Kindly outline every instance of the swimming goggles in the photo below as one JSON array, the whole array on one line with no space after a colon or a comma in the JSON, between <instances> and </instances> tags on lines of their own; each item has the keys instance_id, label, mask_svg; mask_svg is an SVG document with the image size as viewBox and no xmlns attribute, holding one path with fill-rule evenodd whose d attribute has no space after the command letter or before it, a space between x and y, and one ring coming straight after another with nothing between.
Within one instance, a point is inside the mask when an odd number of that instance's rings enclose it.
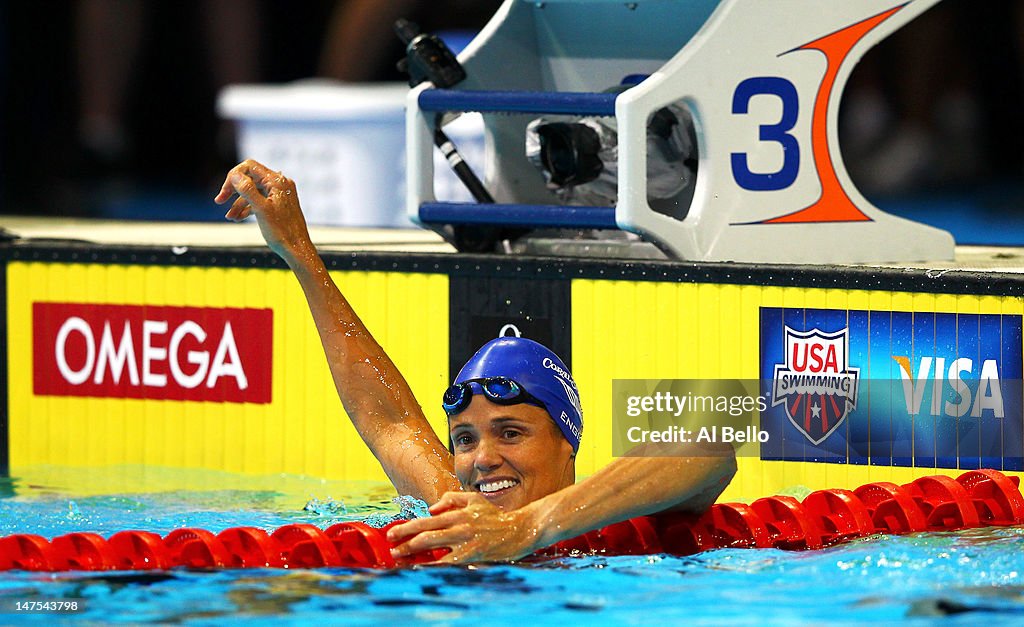
<instances>
[{"instance_id":1,"label":"swimming goggles","mask_svg":"<svg viewBox=\"0 0 1024 627\"><path fill-rule=\"evenodd\" d=\"M479 385L487 399L496 404L503 405L510 405L522 403L527 403L546 409L544 403L525 390L520 384L509 378L500 376L496 377L469 379L463 382L457 383L448 388L443 397L443 407L448 417L453 416L464 410L472 400L473 392L470 384L475 383Z\"/></svg>"}]
</instances>

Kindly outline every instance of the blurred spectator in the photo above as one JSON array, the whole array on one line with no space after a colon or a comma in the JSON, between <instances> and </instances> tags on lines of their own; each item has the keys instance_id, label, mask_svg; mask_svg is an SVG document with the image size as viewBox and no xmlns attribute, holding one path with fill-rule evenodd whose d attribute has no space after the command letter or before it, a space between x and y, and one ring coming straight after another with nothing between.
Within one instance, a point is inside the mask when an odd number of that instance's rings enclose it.
<instances>
[{"instance_id":1,"label":"blurred spectator","mask_svg":"<svg viewBox=\"0 0 1024 627\"><path fill-rule=\"evenodd\" d=\"M158 69L151 65L141 66L143 42L148 21L168 17L157 11L159 4L142 0L79 0L77 5L76 38L79 99L78 137L90 169L105 174L122 169L135 151L125 111L128 105L129 87L140 70L151 71ZM186 37L201 39L214 90L232 83L251 83L259 80L261 47L260 8L258 0L200 0L195 14L186 11L173 15L176 20L195 19L193 24L175 24L176 31ZM149 95L148 102L161 104L170 116L187 116L191 113L180 97L173 80L168 80L164 91ZM182 67L180 71L191 73L191 68Z\"/></svg>"},{"instance_id":2,"label":"blurred spectator","mask_svg":"<svg viewBox=\"0 0 1024 627\"><path fill-rule=\"evenodd\" d=\"M1019 137L1022 77L1021 40L1024 29L1012 30L1014 22L1024 27L1022 2L971 3L966 0L945 0L921 15L868 52L851 77L844 100L840 130L844 161L856 185L868 195L890 195L943 186L977 183L982 177L1005 177L1020 173L1022 150L1006 153L1007 137ZM1008 111L1007 103L1017 103Z\"/></svg>"},{"instance_id":3,"label":"blurred spectator","mask_svg":"<svg viewBox=\"0 0 1024 627\"><path fill-rule=\"evenodd\" d=\"M403 80L407 78L395 70L395 63L404 56L404 49L391 28L398 18L407 18L417 23L425 32L456 31L478 32L501 5L500 0L389 0L385 2L377 0L339 0L329 22L319 72L324 77L353 82L381 80Z\"/></svg>"},{"instance_id":4,"label":"blurred spectator","mask_svg":"<svg viewBox=\"0 0 1024 627\"><path fill-rule=\"evenodd\" d=\"M7 93L9 78L9 74L7 70L7 55L8 49L5 30L0 29L0 120L7 121ZM8 185L4 151L0 150L0 212L6 210L8 191ZM0 3L0 23L7 23L7 6ZM4 128L0 127L0 137L4 137L6 133Z\"/></svg>"},{"instance_id":5,"label":"blurred spectator","mask_svg":"<svg viewBox=\"0 0 1024 627\"><path fill-rule=\"evenodd\" d=\"M219 155L214 139L221 130L221 152L232 149L213 112L217 88L231 82L283 82L318 75L351 81L404 79L393 66L404 52L390 25L399 16L411 18L428 31L460 29L477 32L501 4L500 0L312 0L186 0L164 4L153 0L78 0L74 2L0 2L0 84L3 91L2 174L4 211L69 214L93 211L78 190L99 173L117 174L124 180L196 192L203 199L212 180L235 155ZM1024 167L1024 118L1020 112L1024 97L1024 3L1019 0L943 0L868 53L851 76L841 112L843 159L858 185L868 193L914 192L955 181L967 186L998 181L1019 184Z\"/></svg>"},{"instance_id":6,"label":"blurred spectator","mask_svg":"<svg viewBox=\"0 0 1024 627\"><path fill-rule=\"evenodd\" d=\"M60 191L50 184L56 170L65 165L68 140L74 137L73 118L65 106L72 93L66 61L69 47L70 5L62 3L4 2L2 6L3 18L0 23L4 48L0 55L4 64L3 139L3 171L4 193L3 208L4 212L32 210L38 211L39 203L34 201L47 195L54 199L61 197Z\"/></svg>"},{"instance_id":7,"label":"blurred spectator","mask_svg":"<svg viewBox=\"0 0 1024 627\"><path fill-rule=\"evenodd\" d=\"M208 188L235 159L233 140L217 120L214 107L218 89L228 82L290 81L315 75L326 23L335 0L310 0L299 3L282 0L187 0L171 3L142 0L80 0L73 2L1 2L0 38L8 98L3 102L3 210L29 214L92 215L126 199L134 207L144 207L146 200L169 192L208 206ZM97 183L102 180L122 182L118 186Z\"/></svg>"}]
</instances>

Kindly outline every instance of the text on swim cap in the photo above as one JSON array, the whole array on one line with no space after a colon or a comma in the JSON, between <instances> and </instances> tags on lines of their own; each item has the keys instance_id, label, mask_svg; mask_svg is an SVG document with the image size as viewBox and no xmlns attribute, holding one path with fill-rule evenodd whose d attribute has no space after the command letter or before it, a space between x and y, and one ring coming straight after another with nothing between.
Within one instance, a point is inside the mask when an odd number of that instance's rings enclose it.
<instances>
[{"instance_id":1,"label":"text on swim cap","mask_svg":"<svg viewBox=\"0 0 1024 627\"><path fill-rule=\"evenodd\" d=\"M542 362L543 367L549 369L553 370L561 376L570 382L575 388L575 384L570 374L551 360L552 359L545 357Z\"/></svg>"},{"instance_id":2,"label":"text on swim cap","mask_svg":"<svg viewBox=\"0 0 1024 627\"><path fill-rule=\"evenodd\" d=\"M572 422L566 412L562 410L560 417L561 421L570 429L574 436L577 440L581 439L581 428Z\"/></svg>"}]
</instances>

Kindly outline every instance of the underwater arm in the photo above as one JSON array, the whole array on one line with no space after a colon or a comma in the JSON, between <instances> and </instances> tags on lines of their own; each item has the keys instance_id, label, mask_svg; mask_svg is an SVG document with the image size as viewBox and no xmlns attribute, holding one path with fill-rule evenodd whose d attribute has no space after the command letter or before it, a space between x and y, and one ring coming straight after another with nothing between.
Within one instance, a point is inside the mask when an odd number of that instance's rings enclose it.
<instances>
[{"instance_id":1,"label":"underwater arm","mask_svg":"<svg viewBox=\"0 0 1024 627\"><path fill-rule=\"evenodd\" d=\"M710 507L732 479L737 467L731 446L712 453L702 451L700 456L662 457L626 457L618 458L588 478L512 511L502 511L476 493L449 493L431 508L432 517L414 520L389 530L388 537L392 542L403 542L393 553L400 557L447 546L453 551L439 561L448 562L490 561L519 558L556 543L629 518L671 510L701 512Z\"/></svg>"},{"instance_id":2,"label":"underwater arm","mask_svg":"<svg viewBox=\"0 0 1024 627\"><path fill-rule=\"evenodd\" d=\"M253 214L269 247L284 260L298 279L314 319L337 391L348 416L399 492L434 502L447 491L460 489L453 473L451 456L432 429L405 379L385 352L372 336L333 281L310 239L298 200L294 182L254 161L248 159L231 170L215 200L219 205L227 202L236 192L239 196L224 217L238 222Z\"/></svg>"}]
</instances>

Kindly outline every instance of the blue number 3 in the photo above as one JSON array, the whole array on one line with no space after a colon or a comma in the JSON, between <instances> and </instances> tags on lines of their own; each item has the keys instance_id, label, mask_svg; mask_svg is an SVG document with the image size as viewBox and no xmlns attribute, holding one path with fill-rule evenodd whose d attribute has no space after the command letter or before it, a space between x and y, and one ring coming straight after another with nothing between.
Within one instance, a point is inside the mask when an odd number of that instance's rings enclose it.
<instances>
[{"instance_id":1,"label":"blue number 3","mask_svg":"<svg viewBox=\"0 0 1024 627\"><path fill-rule=\"evenodd\" d=\"M794 127L797 120L799 108L797 91L793 84L787 80L779 77L754 77L742 81L735 90L732 106L732 114L747 114L749 102L753 96L764 94L777 96L782 102L782 116L777 124L760 125L759 140L779 143L783 151L783 165L776 173L757 173L749 170L747 153L731 153L731 162L734 179L740 187L753 191L771 191L783 189L791 185L795 180L799 171L800 155L799 144L794 136L787 132Z\"/></svg>"}]
</instances>

